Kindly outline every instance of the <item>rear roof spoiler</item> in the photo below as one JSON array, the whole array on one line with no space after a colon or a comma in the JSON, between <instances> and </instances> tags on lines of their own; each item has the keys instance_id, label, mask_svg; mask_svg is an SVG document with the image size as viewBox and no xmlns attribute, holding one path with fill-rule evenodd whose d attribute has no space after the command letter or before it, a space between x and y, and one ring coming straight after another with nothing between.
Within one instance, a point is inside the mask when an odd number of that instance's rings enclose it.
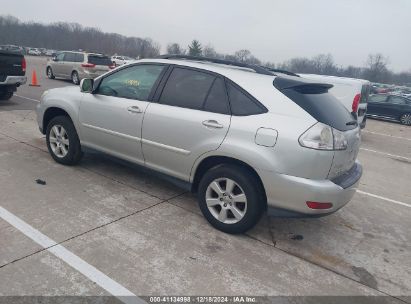
<instances>
[{"instance_id":1,"label":"rear roof spoiler","mask_svg":"<svg viewBox=\"0 0 411 304\"><path fill-rule=\"evenodd\" d=\"M328 90L334 86L331 84L321 83L315 82L299 77L278 76L274 80L273 85L280 91L288 89L292 89L300 92L301 93L318 93L316 94L323 93L328 92Z\"/></svg>"}]
</instances>

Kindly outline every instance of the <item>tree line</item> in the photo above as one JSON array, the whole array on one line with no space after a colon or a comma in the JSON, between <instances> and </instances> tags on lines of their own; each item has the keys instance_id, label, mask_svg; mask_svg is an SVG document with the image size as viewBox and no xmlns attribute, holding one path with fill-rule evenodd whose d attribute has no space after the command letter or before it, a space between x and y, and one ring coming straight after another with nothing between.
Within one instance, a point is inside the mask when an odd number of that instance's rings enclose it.
<instances>
[{"instance_id":1,"label":"tree line","mask_svg":"<svg viewBox=\"0 0 411 304\"><path fill-rule=\"evenodd\" d=\"M85 27L77 23L62 22L47 24L35 22L23 22L12 16L0 16L0 44L7 44L61 50L82 50L105 53L110 55L119 54L137 58L155 57L160 55L161 45L150 38L129 37L114 33L107 33L93 27ZM308 73L367 79L374 82L411 86L411 69L407 72L395 73L389 69L389 59L381 54L370 54L362 67L351 66L345 67L336 64L331 54L322 54L309 58L303 57L293 58L281 63L265 62L257 58L248 49L242 49L230 54L219 53L211 44L204 45L195 39L186 48L177 43L169 43L166 48L167 54L187 54L193 56L201 56L228 60L286 70L297 73Z\"/></svg>"}]
</instances>

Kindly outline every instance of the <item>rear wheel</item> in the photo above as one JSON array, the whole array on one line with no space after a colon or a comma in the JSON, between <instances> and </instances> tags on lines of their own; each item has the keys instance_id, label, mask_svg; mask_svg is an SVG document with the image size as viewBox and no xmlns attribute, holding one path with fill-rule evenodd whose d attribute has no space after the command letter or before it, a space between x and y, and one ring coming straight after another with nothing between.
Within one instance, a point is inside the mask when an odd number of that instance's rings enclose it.
<instances>
[{"instance_id":1,"label":"rear wheel","mask_svg":"<svg viewBox=\"0 0 411 304\"><path fill-rule=\"evenodd\" d=\"M47 67L47 77L50 79L54 79L55 77L54 75L51 67Z\"/></svg>"},{"instance_id":2,"label":"rear wheel","mask_svg":"<svg viewBox=\"0 0 411 304\"><path fill-rule=\"evenodd\" d=\"M5 91L0 91L0 100L8 100L13 96L13 92Z\"/></svg>"},{"instance_id":3,"label":"rear wheel","mask_svg":"<svg viewBox=\"0 0 411 304\"><path fill-rule=\"evenodd\" d=\"M46 139L47 145L49 152L55 161L62 164L67 165L74 165L80 161L82 154L80 142L77 133L73 124L71 120L66 116L57 116L50 121L47 127L46 134Z\"/></svg>"},{"instance_id":4,"label":"rear wheel","mask_svg":"<svg viewBox=\"0 0 411 304\"><path fill-rule=\"evenodd\" d=\"M265 198L263 192L259 183L253 175L247 170L239 166L227 165L222 165L213 168L206 172L200 182L198 190L200 208L203 214L212 226L224 232L234 234L245 232L253 227L257 223L261 216L265 205Z\"/></svg>"},{"instance_id":5,"label":"rear wheel","mask_svg":"<svg viewBox=\"0 0 411 304\"><path fill-rule=\"evenodd\" d=\"M72 81L75 85L79 85L80 83L80 81L78 73L75 71L73 71L71 77Z\"/></svg>"},{"instance_id":6,"label":"rear wheel","mask_svg":"<svg viewBox=\"0 0 411 304\"><path fill-rule=\"evenodd\" d=\"M400 118L400 122L404 125L411 125L411 113L407 113L403 114Z\"/></svg>"}]
</instances>

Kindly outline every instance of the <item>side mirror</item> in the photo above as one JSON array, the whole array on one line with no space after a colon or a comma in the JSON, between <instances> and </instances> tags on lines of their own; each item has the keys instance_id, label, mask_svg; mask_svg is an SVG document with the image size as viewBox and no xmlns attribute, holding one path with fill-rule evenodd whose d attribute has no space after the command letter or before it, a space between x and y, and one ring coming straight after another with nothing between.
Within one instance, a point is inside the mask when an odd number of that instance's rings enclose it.
<instances>
[{"instance_id":1,"label":"side mirror","mask_svg":"<svg viewBox=\"0 0 411 304\"><path fill-rule=\"evenodd\" d=\"M89 78L86 78L81 80L80 85L81 92L88 93L92 93L94 84L94 80Z\"/></svg>"},{"instance_id":2,"label":"side mirror","mask_svg":"<svg viewBox=\"0 0 411 304\"><path fill-rule=\"evenodd\" d=\"M54 56L52 57L52 61L53 61L57 62L58 60L56 56Z\"/></svg>"}]
</instances>

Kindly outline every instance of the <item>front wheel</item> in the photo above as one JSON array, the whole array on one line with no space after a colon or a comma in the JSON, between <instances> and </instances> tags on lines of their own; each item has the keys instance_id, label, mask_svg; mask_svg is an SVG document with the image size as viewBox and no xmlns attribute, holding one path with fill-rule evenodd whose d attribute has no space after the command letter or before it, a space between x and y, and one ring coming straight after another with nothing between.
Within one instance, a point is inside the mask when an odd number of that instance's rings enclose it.
<instances>
[{"instance_id":1,"label":"front wheel","mask_svg":"<svg viewBox=\"0 0 411 304\"><path fill-rule=\"evenodd\" d=\"M72 72L71 78L73 83L73 84L78 85L80 84L80 79L78 74L76 71Z\"/></svg>"},{"instance_id":2,"label":"front wheel","mask_svg":"<svg viewBox=\"0 0 411 304\"><path fill-rule=\"evenodd\" d=\"M5 91L6 92L0 92L0 100L8 100L13 96L13 92L9 92Z\"/></svg>"},{"instance_id":3,"label":"front wheel","mask_svg":"<svg viewBox=\"0 0 411 304\"><path fill-rule=\"evenodd\" d=\"M203 214L212 226L224 232L234 234L243 233L250 229L257 223L261 216L265 205L265 197L261 186L256 177L249 171L239 166L227 165L223 165L213 168L206 172L200 182L198 191L200 208Z\"/></svg>"},{"instance_id":4,"label":"front wheel","mask_svg":"<svg viewBox=\"0 0 411 304\"><path fill-rule=\"evenodd\" d=\"M51 67L48 67L47 70L47 77L50 79L54 79L55 77L54 75Z\"/></svg>"},{"instance_id":5,"label":"front wheel","mask_svg":"<svg viewBox=\"0 0 411 304\"><path fill-rule=\"evenodd\" d=\"M80 142L77 133L73 124L71 120L66 116L57 116L50 121L47 127L46 134L46 139L47 145L49 152L55 161L62 164L67 165L74 165L80 161L82 154Z\"/></svg>"},{"instance_id":6,"label":"front wheel","mask_svg":"<svg viewBox=\"0 0 411 304\"><path fill-rule=\"evenodd\" d=\"M404 125L406 125L410 126L411 124L411 113L407 113L403 114L400 118L400 122Z\"/></svg>"}]
</instances>

